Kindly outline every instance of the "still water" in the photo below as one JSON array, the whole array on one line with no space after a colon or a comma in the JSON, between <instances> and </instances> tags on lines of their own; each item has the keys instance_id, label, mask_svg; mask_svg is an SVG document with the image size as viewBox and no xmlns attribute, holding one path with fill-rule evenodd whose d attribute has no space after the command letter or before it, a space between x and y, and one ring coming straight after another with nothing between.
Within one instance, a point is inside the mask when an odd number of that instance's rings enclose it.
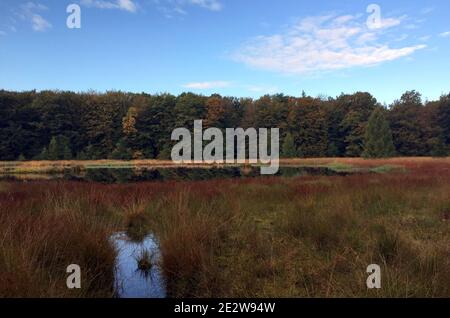
<instances>
[{"instance_id":1,"label":"still water","mask_svg":"<svg viewBox=\"0 0 450 318\"><path fill-rule=\"evenodd\" d=\"M165 282L159 264L160 258L159 247L153 235L148 235L140 242L132 241L124 232L120 232L113 235L111 239L117 251L115 275L115 282L116 296L120 298L162 298L166 297ZM150 269L145 271L139 269L137 261L144 251L149 252L152 256L152 265Z\"/></svg>"}]
</instances>

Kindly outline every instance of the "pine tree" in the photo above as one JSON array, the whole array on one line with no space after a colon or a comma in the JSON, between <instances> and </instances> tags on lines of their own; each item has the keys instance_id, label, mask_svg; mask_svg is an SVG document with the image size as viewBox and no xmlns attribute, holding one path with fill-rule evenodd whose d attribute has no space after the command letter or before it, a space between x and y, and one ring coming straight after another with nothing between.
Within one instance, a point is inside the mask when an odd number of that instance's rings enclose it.
<instances>
[{"instance_id":1,"label":"pine tree","mask_svg":"<svg viewBox=\"0 0 450 318\"><path fill-rule=\"evenodd\" d=\"M88 160L88 158L85 152L83 150L79 152L76 157L77 160Z\"/></svg>"},{"instance_id":2,"label":"pine tree","mask_svg":"<svg viewBox=\"0 0 450 318\"><path fill-rule=\"evenodd\" d=\"M390 157L395 153L395 149L393 143L392 137L392 133L390 129L389 124L385 118L383 109L377 107L373 112L369 119L365 132L363 157L370 158L379 158Z\"/></svg>"},{"instance_id":3,"label":"pine tree","mask_svg":"<svg viewBox=\"0 0 450 318\"><path fill-rule=\"evenodd\" d=\"M431 151L431 155L434 157L445 157L448 155L448 151L445 143L443 135L442 135L435 138L430 138L432 139L428 142L432 145Z\"/></svg>"},{"instance_id":4,"label":"pine tree","mask_svg":"<svg viewBox=\"0 0 450 318\"><path fill-rule=\"evenodd\" d=\"M56 137L52 137L48 148L48 152L47 159L50 160L58 160L59 158L59 147L58 142Z\"/></svg>"},{"instance_id":5,"label":"pine tree","mask_svg":"<svg viewBox=\"0 0 450 318\"><path fill-rule=\"evenodd\" d=\"M71 160L72 158L72 152L69 146L67 145L65 145L63 149L63 159L66 160Z\"/></svg>"},{"instance_id":6,"label":"pine tree","mask_svg":"<svg viewBox=\"0 0 450 318\"><path fill-rule=\"evenodd\" d=\"M59 136L57 137L58 151L58 159L69 160L73 159L72 155L72 151L70 145L70 140L68 137L64 136Z\"/></svg>"},{"instance_id":7,"label":"pine tree","mask_svg":"<svg viewBox=\"0 0 450 318\"><path fill-rule=\"evenodd\" d=\"M284 139L284 141L282 145L282 157L285 158L293 158L297 157L298 153L296 148L295 143L293 136L289 133L287 133Z\"/></svg>"},{"instance_id":8,"label":"pine tree","mask_svg":"<svg viewBox=\"0 0 450 318\"><path fill-rule=\"evenodd\" d=\"M46 147L44 147L41 152L38 156L37 159L40 160L48 160L48 151Z\"/></svg>"},{"instance_id":9,"label":"pine tree","mask_svg":"<svg viewBox=\"0 0 450 318\"><path fill-rule=\"evenodd\" d=\"M111 154L111 159L118 160L131 160L133 156L133 155L130 149L126 147L125 142L122 140L120 140L117 144L116 148L115 149Z\"/></svg>"}]
</instances>

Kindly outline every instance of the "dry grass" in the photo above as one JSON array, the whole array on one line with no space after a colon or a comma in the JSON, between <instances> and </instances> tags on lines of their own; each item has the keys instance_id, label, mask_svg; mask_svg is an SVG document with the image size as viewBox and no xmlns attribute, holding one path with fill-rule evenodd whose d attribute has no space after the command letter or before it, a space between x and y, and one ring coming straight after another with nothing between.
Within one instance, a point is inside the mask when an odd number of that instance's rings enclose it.
<instances>
[{"instance_id":1,"label":"dry grass","mask_svg":"<svg viewBox=\"0 0 450 318\"><path fill-rule=\"evenodd\" d=\"M42 173L63 173L65 169L70 169L83 171L89 168L93 169L98 168L155 168L188 167L197 168L214 166L219 167L229 165L234 166L234 164L207 164L198 162L189 164L178 165L169 160L135 160L127 161L106 160L93 160L79 161L75 160L69 161L44 161L0 162L0 174L19 174ZM430 163L445 165L447 168L450 163L450 158L441 158L418 157L414 158L401 158L379 159L343 158L323 158L289 159L280 159L280 166L287 166L293 165L298 166L339 166L359 168L371 168L383 166L396 166L408 168L425 166Z\"/></svg>"},{"instance_id":2,"label":"dry grass","mask_svg":"<svg viewBox=\"0 0 450 318\"><path fill-rule=\"evenodd\" d=\"M161 243L162 265L168 284L168 295L174 296L209 297L214 296L237 297L450 297L450 160L446 159L413 158L369 161L352 159L332 159L302 160L301 164L335 164L376 166L391 165L407 167L407 172L326 177L322 176L290 178L258 178L193 182L154 182L134 184L108 185L84 183L39 181L27 183L0 182L0 296L89 297L112 295L111 286L114 252L107 240L112 231L127 229L140 235L153 231ZM73 262L86 269L82 291L70 291L65 288L66 266ZM382 289L375 291L366 289L366 266L377 262L382 268Z\"/></svg>"}]
</instances>

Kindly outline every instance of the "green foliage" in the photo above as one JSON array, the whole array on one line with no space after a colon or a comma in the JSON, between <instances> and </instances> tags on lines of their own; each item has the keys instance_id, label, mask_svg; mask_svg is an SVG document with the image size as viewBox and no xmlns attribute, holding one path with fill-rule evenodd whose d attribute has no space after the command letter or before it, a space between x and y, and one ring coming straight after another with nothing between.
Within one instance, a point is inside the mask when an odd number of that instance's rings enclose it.
<instances>
[{"instance_id":1,"label":"green foliage","mask_svg":"<svg viewBox=\"0 0 450 318\"><path fill-rule=\"evenodd\" d=\"M441 97L437 107L435 118L436 126L439 127L438 145L435 147L441 147L438 149L434 148L438 153L443 154L450 155L450 94Z\"/></svg>"},{"instance_id":2,"label":"green foliage","mask_svg":"<svg viewBox=\"0 0 450 318\"><path fill-rule=\"evenodd\" d=\"M81 151L77 154L76 159L77 160L88 160L88 158L85 152L83 151Z\"/></svg>"},{"instance_id":3,"label":"green foliage","mask_svg":"<svg viewBox=\"0 0 450 318\"><path fill-rule=\"evenodd\" d=\"M383 158L393 156L395 150L392 139L392 133L390 129L389 124L386 119L384 115L384 110L380 108L376 108L373 112L368 122L365 133L364 142L364 149L363 156L367 158Z\"/></svg>"},{"instance_id":4,"label":"green foliage","mask_svg":"<svg viewBox=\"0 0 450 318\"><path fill-rule=\"evenodd\" d=\"M434 157L446 157L449 153L448 147L445 143L444 138L444 136L440 136L436 138L432 138L430 141L431 149L431 155Z\"/></svg>"},{"instance_id":5,"label":"green foliage","mask_svg":"<svg viewBox=\"0 0 450 318\"><path fill-rule=\"evenodd\" d=\"M56 137L52 137L52 138L48 147L48 152L45 148L45 152L41 153L41 157L42 159L53 160L71 160L72 158L72 152L70 148L70 144L68 138L63 136L60 136Z\"/></svg>"},{"instance_id":6,"label":"green foliage","mask_svg":"<svg viewBox=\"0 0 450 318\"><path fill-rule=\"evenodd\" d=\"M430 122L424 122L426 108L422 104L420 94L414 91L404 93L400 100L395 102L389 114L389 119L393 136L394 145L398 153L405 156L418 156L428 154L430 154L427 148L426 131L435 124L429 117Z\"/></svg>"},{"instance_id":7,"label":"green foliage","mask_svg":"<svg viewBox=\"0 0 450 318\"><path fill-rule=\"evenodd\" d=\"M366 124L372 112L378 104L374 97L367 93L358 92L358 93L351 95L341 95L337 100L337 106L343 110L343 118L340 124L340 133L343 139L344 155L351 157L360 157L363 151L363 143Z\"/></svg>"},{"instance_id":8,"label":"green foliage","mask_svg":"<svg viewBox=\"0 0 450 318\"><path fill-rule=\"evenodd\" d=\"M39 160L48 160L49 156L48 157L48 152L47 147L44 147L41 152L36 158Z\"/></svg>"},{"instance_id":9,"label":"green foliage","mask_svg":"<svg viewBox=\"0 0 450 318\"><path fill-rule=\"evenodd\" d=\"M298 156L297 147L296 149L295 142L293 136L289 133L285 136L284 141L282 147L282 152L281 156L284 158L294 158Z\"/></svg>"},{"instance_id":10,"label":"green foliage","mask_svg":"<svg viewBox=\"0 0 450 318\"><path fill-rule=\"evenodd\" d=\"M116 148L115 148L110 157L115 160L129 160L133 159L133 155L132 151L128 148L126 146L124 141L122 140L120 140L117 144Z\"/></svg>"},{"instance_id":11,"label":"green foliage","mask_svg":"<svg viewBox=\"0 0 450 318\"><path fill-rule=\"evenodd\" d=\"M50 91L18 93L0 90L0 160L16 160L21 156L43 160L57 160L77 158L96 160L110 158L151 158L169 159L172 144L171 137L172 130L179 127L192 128L194 120L203 119L204 127L233 128L279 128L282 136L288 132L293 137L281 141L281 156L294 156L315 157L356 157L362 155L366 144L366 127L373 111L381 106L370 93L359 92L349 95L341 95L335 98L315 98L307 96L295 97L280 94L263 96L256 100L243 98L223 97L217 94L208 97L187 92L176 97L170 94L149 95L118 92L108 92L104 94L93 92L81 93ZM403 156L444 156L450 153L450 95L444 95L438 100L423 104L420 93L412 91L406 93L385 111L385 116L390 126L396 153ZM126 153L120 154L121 149Z\"/></svg>"},{"instance_id":12,"label":"green foliage","mask_svg":"<svg viewBox=\"0 0 450 318\"><path fill-rule=\"evenodd\" d=\"M308 97L299 99L295 104L290 106L287 122L295 140L297 151L297 155L301 154L306 157L322 157L326 156L328 139L328 129L326 112L323 106L323 102L320 100Z\"/></svg>"},{"instance_id":13,"label":"green foliage","mask_svg":"<svg viewBox=\"0 0 450 318\"><path fill-rule=\"evenodd\" d=\"M48 148L48 152L47 159L50 160L58 160L59 158L59 149L58 142L56 138L57 137L52 137Z\"/></svg>"},{"instance_id":14,"label":"green foliage","mask_svg":"<svg viewBox=\"0 0 450 318\"><path fill-rule=\"evenodd\" d=\"M63 156L62 156L64 160L71 160L72 158L72 153L68 145L64 145L63 150Z\"/></svg>"}]
</instances>

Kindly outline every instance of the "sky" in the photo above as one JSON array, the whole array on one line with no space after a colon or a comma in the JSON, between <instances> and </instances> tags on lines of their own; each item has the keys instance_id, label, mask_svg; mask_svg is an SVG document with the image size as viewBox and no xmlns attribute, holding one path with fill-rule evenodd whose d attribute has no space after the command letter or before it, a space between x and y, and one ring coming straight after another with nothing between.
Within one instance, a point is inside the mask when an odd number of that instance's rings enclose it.
<instances>
[{"instance_id":1,"label":"sky","mask_svg":"<svg viewBox=\"0 0 450 318\"><path fill-rule=\"evenodd\" d=\"M214 93L231 96L256 98L266 94L282 93L295 96L305 93L312 96L332 96L359 91L369 91L379 102L389 104L408 90L416 90L422 93L424 99L433 100L450 91L450 2L446 0L354 1L344 0L125 0L0 0L0 89L21 91L49 89L79 91L95 90L100 92L114 90L137 92L178 94L187 91L208 95ZM72 4L79 5L81 28L69 28L67 7Z\"/></svg>"}]
</instances>

